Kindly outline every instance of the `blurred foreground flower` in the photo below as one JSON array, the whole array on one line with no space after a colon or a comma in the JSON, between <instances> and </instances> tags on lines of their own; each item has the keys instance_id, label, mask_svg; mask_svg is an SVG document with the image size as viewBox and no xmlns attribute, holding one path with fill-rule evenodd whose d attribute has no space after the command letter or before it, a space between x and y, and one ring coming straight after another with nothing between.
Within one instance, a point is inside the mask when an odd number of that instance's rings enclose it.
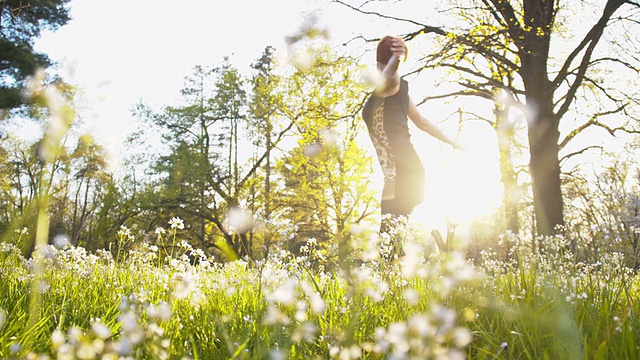
<instances>
[{"instance_id":1,"label":"blurred foreground flower","mask_svg":"<svg viewBox=\"0 0 640 360\"><path fill-rule=\"evenodd\" d=\"M330 34L328 29L320 27L318 24L319 22L319 17L316 13L306 16L297 32L289 36L285 36L285 41L289 47L290 47L299 42L304 40L309 39L313 40L319 37L326 40L330 39Z\"/></svg>"},{"instance_id":2,"label":"blurred foreground flower","mask_svg":"<svg viewBox=\"0 0 640 360\"><path fill-rule=\"evenodd\" d=\"M53 243L56 248L60 250L60 249L64 249L70 246L69 236L61 234L60 235L56 235L53 240Z\"/></svg>"},{"instance_id":3,"label":"blurred foreground flower","mask_svg":"<svg viewBox=\"0 0 640 360\"><path fill-rule=\"evenodd\" d=\"M228 225L230 229L239 233L245 233L249 231L253 228L254 222L253 216L251 212L242 209L238 207L234 207L229 210L227 219Z\"/></svg>"},{"instance_id":4,"label":"blurred foreground flower","mask_svg":"<svg viewBox=\"0 0 640 360\"><path fill-rule=\"evenodd\" d=\"M196 288L196 282L192 275L185 273L179 273L174 275L172 280L173 284L173 294L175 298L180 299L184 299L188 297Z\"/></svg>"},{"instance_id":5,"label":"blurred foreground flower","mask_svg":"<svg viewBox=\"0 0 640 360\"><path fill-rule=\"evenodd\" d=\"M316 51L309 44L319 39L326 41L330 39L329 31L319 25L319 17L315 14L311 14L304 19L298 31L291 35L285 37L285 41L289 50L291 64L301 71L308 71L316 64Z\"/></svg>"}]
</instances>

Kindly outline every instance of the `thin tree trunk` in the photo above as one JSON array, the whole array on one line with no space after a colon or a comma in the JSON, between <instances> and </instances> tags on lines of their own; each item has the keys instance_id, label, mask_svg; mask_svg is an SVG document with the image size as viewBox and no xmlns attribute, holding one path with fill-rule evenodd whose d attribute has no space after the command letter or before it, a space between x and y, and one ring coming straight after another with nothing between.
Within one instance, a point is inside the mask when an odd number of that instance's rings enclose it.
<instances>
[{"instance_id":1,"label":"thin tree trunk","mask_svg":"<svg viewBox=\"0 0 640 360\"><path fill-rule=\"evenodd\" d=\"M517 181L517 175L514 169L512 154L514 142L514 124L509 121L509 114L510 106L496 103L494 110L496 118L495 129L498 139L499 161L501 177L501 181L503 184L503 200L504 214L507 230L514 234L518 234L520 229L519 214L519 208L520 196Z\"/></svg>"}]
</instances>

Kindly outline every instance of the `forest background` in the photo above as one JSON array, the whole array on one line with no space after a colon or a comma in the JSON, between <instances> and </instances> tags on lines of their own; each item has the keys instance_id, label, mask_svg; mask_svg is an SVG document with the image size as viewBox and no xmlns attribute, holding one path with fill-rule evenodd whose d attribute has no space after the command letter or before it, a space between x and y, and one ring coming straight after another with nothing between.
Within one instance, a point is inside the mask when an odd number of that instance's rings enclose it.
<instances>
[{"instance_id":1,"label":"forest background","mask_svg":"<svg viewBox=\"0 0 640 360\"><path fill-rule=\"evenodd\" d=\"M311 238L328 246L356 231L377 231L379 174L359 116L363 101L375 82L370 54L376 39L390 32L404 37L410 46L410 60L401 67L423 112L470 148L466 153L453 153L420 134L413 135L429 173L427 199L413 217L427 227L440 228L470 245L469 252L495 245L500 233L527 233L530 239L554 233L558 226L578 237L589 237L595 230L607 233L602 239L627 254L632 266L638 266L638 134L637 4L630 1L609 1L604 5L584 3L574 8L554 6L539 9L527 2L515 12L537 11L548 16L512 18L501 2L470 2L471 7L434 1L429 7L412 1L314 2L291 8L277 2L251 11L238 4L238 17L229 24L256 24L253 36L259 36L261 20L276 28L280 49L267 42L249 48L243 38L209 34L227 34L204 15L219 16L226 11L196 11L202 2L185 3L180 10L192 15L190 24L201 24L186 35L156 26L128 33L129 48L116 49L103 46L117 32L103 31L103 38L79 45L106 50L97 54L107 62L99 69L121 71L112 88L109 78L91 78L92 87L83 88L73 82L82 76L83 62L51 68L35 80L57 88L57 95L47 95L59 108L26 101L15 93L39 65L51 64L40 57L3 70L3 89L13 90L3 103L1 225L4 241L25 228L23 252L33 251L40 198L47 193L51 236L60 235L91 250L108 247L124 227L152 244L171 219L183 219L187 242L210 253L263 258L274 240L282 243L281 233L291 234L283 245L294 252ZM37 22L39 1L25 8L3 0L4 45L31 48L48 22ZM146 91L134 95L141 100L126 104L128 114L97 112L112 107L129 80L158 88L165 84L178 98L147 101ZM42 49L56 42L54 34L83 21L81 16L69 21L67 10L89 5L79 2L52 1L56 10L47 21L58 31L44 34ZM181 59L181 75L170 77L159 64L164 54L154 53L154 60L142 61L147 78L123 70L151 49L161 50ZM42 136L56 117L63 120L62 146L51 159L42 156ZM188 48L180 41L186 36L195 37L194 48L230 49L229 54L182 56ZM135 123L122 149L101 136L113 127L124 128ZM294 22L276 22L259 14L286 9ZM530 105L543 98L552 102L542 120ZM142 1L120 16L122 24L137 23L134 8L146 6ZM545 64L538 61L530 46L541 46ZM536 84L536 79L548 79L548 84ZM103 4L99 11L113 8Z\"/></svg>"}]
</instances>

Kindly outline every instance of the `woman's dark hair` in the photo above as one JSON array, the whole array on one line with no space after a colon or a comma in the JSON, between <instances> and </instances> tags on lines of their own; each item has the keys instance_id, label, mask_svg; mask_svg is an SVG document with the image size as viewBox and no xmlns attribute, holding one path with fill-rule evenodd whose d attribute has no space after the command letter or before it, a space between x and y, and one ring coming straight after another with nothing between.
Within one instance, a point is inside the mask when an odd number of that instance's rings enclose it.
<instances>
[{"instance_id":1,"label":"woman's dark hair","mask_svg":"<svg viewBox=\"0 0 640 360\"><path fill-rule=\"evenodd\" d=\"M401 40L405 48L405 58L402 60L406 60L407 55L408 53L408 49L403 39L391 36L384 36L379 42L377 47L376 58L377 62L384 64L387 64L392 54L391 49L390 51L391 41L394 39Z\"/></svg>"}]
</instances>

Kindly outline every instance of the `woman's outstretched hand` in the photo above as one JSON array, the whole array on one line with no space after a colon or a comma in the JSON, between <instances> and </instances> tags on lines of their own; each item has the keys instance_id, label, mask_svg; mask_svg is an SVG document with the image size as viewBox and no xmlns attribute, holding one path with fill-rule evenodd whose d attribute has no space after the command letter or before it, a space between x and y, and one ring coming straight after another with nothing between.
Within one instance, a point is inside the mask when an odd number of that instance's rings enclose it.
<instances>
[{"instance_id":1,"label":"woman's outstretched hand","mask_svg":"<svg viewBox=\"0 0 640 360\"><path fill-rule=\"evenodd\" d=\"M396 56L398 59L398 61L405 58L407 54L406 52L406 48L404 44L400 39L395 38L390 41L389 51L390 50L392 54Z\"/></svg>"}]
</instances>

